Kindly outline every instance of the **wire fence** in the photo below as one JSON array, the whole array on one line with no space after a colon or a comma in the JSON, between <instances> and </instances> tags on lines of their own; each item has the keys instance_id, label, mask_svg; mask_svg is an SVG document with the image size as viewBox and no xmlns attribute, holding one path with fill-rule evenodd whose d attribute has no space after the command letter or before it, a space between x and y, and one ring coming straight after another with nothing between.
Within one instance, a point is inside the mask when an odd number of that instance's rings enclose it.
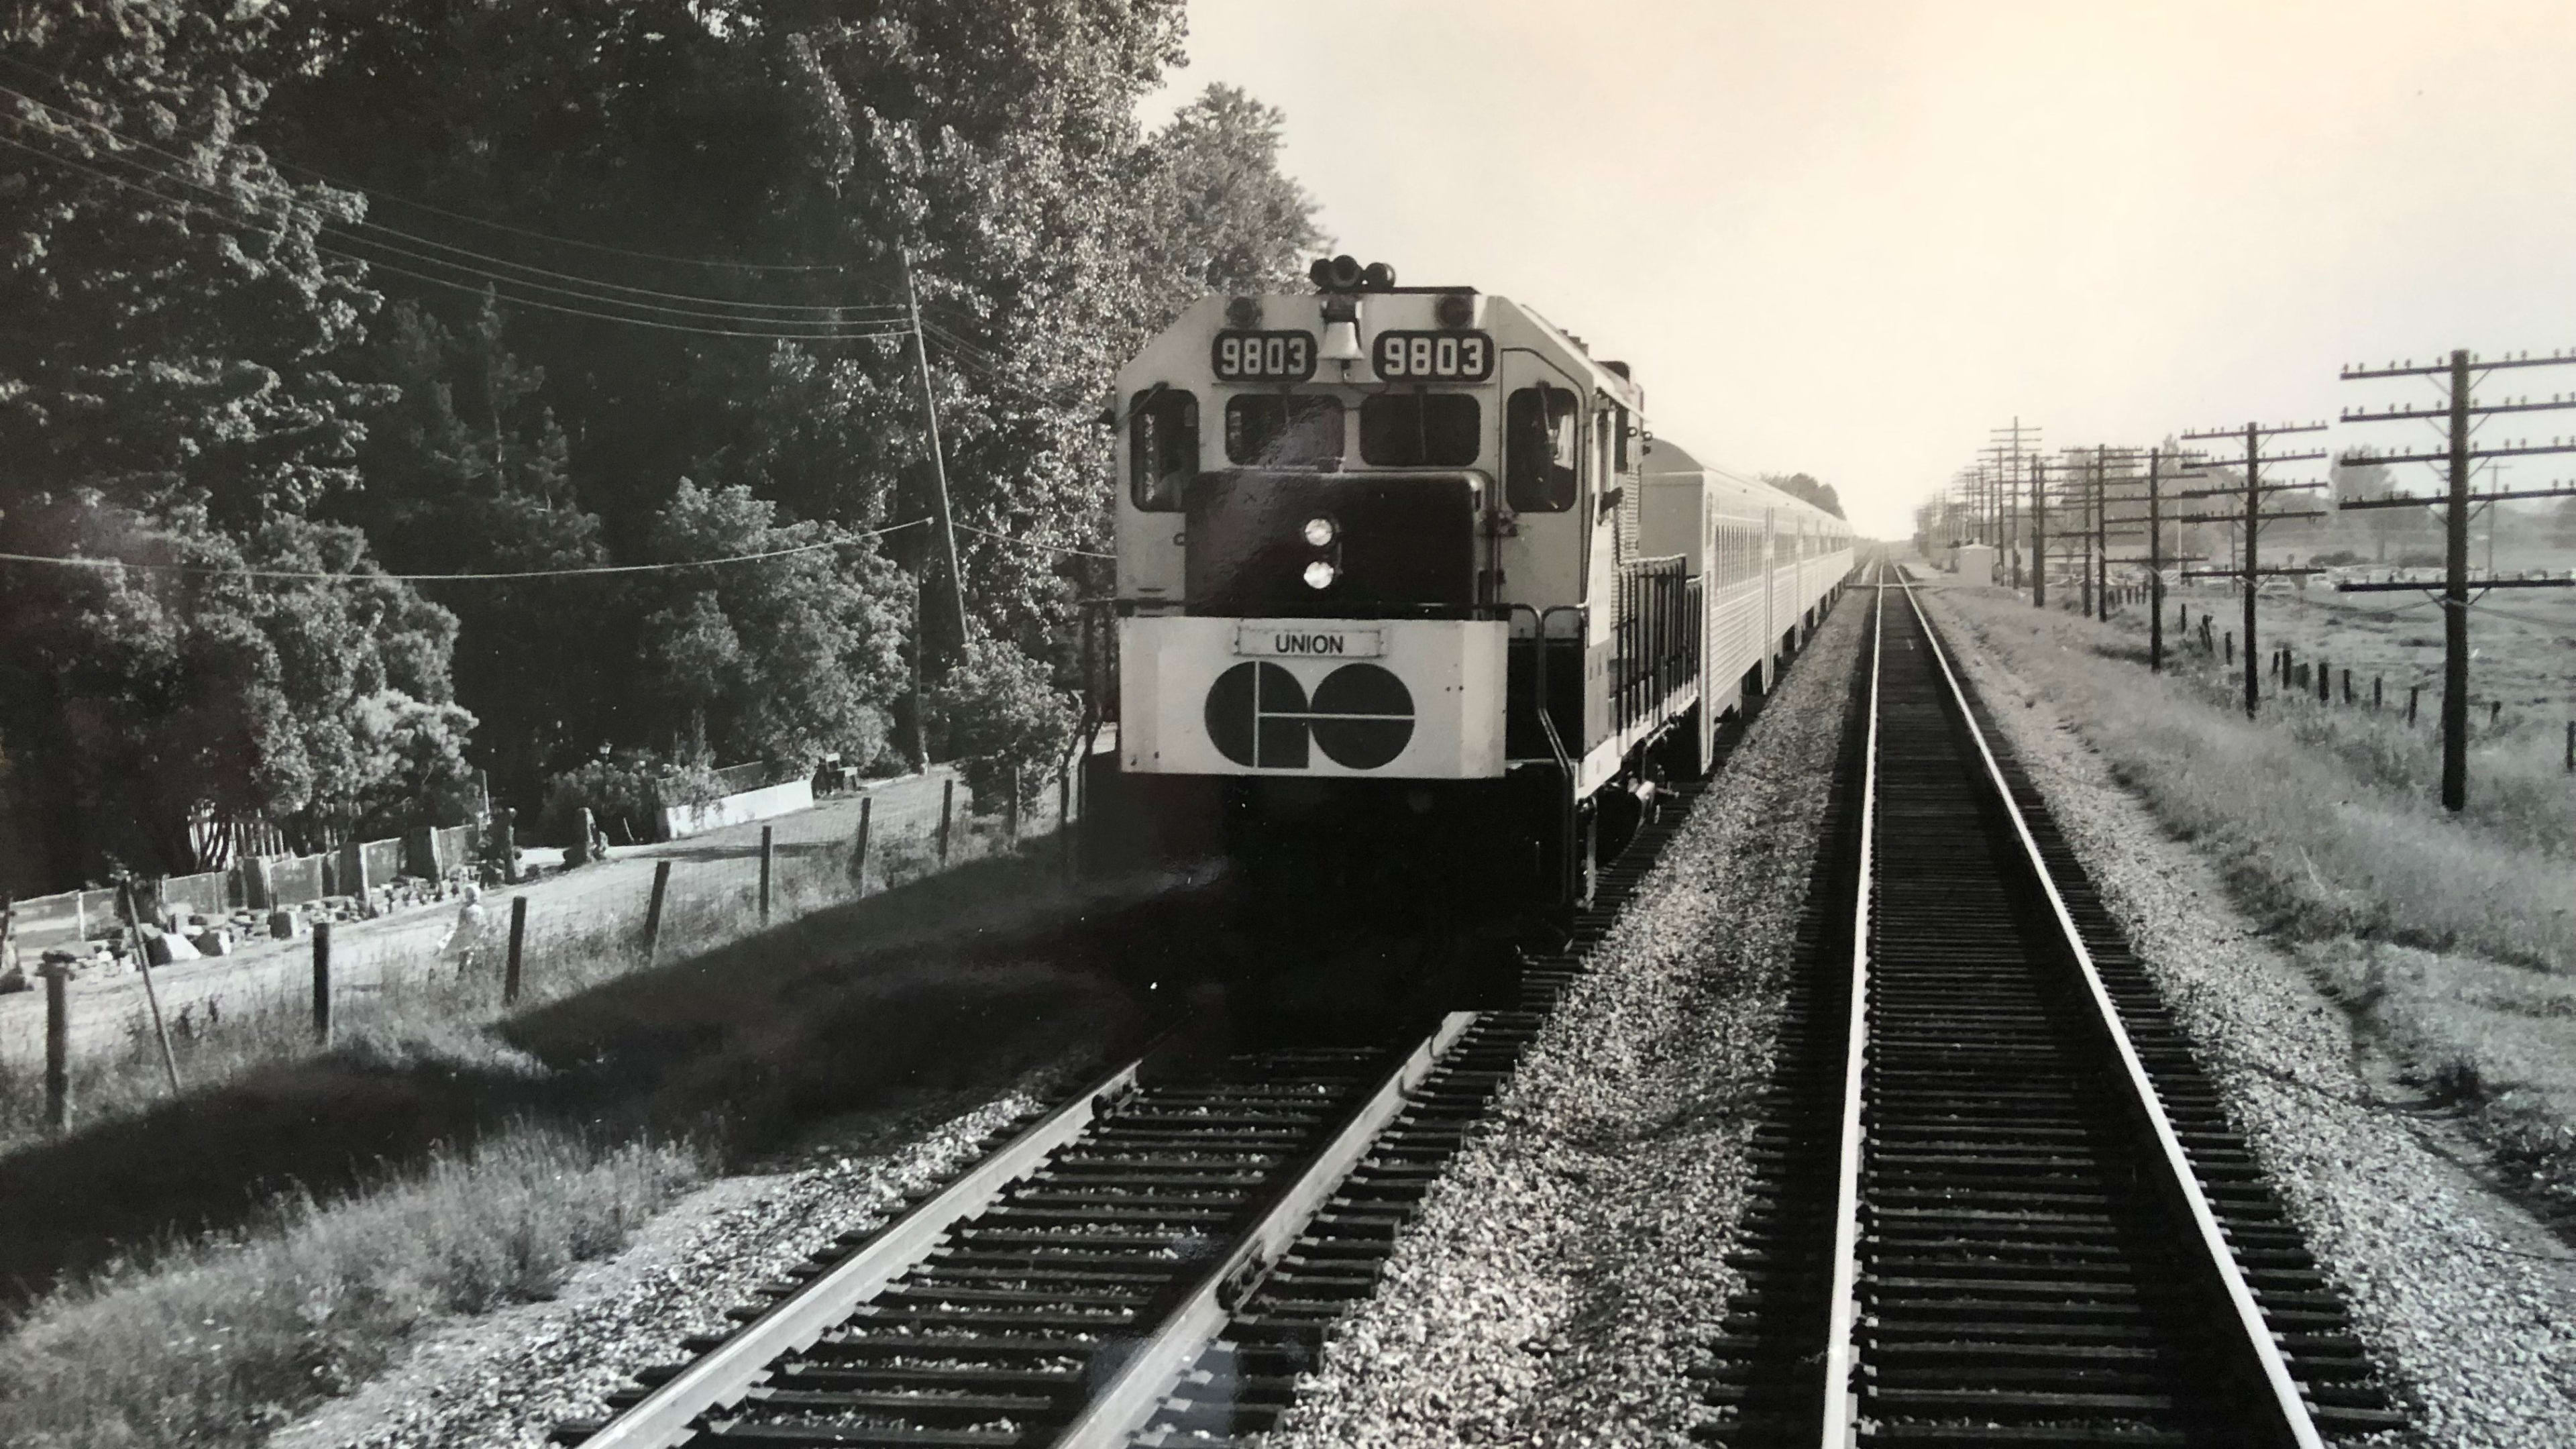
<instances>
[{"instance_id":1,"label":"wire fence","mask_svg":"<svg viewBox=\"0 0 2576 1449\"><path fill-rule=\"evenodd\" d=\"M740 826L716 840L685 841L484 895L472 908L447 902L394 919L326 925L264 959L159 971L150 991L71 992L49 979L43 1016L21 1009L0 1033L0 1153L53 1133L142 1113L180 1091L211 1087L259 1068L336 1052L383 1065L462 1059L509 1071L520 1066L483 1026L653 965L684 961L778 925L1020 848L1062 852L1061 793L1044 791L1018 809L978 815L962 779L841 799L760 826L758 841Z\"/></svg>"}]
</instances>

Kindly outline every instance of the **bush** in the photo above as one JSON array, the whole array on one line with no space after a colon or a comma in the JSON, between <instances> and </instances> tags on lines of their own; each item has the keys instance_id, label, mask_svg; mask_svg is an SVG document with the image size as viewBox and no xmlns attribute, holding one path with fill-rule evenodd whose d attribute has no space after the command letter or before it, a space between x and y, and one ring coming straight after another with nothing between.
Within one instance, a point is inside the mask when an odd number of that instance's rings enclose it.
<instances>
[{"instance_id":1,"label":"bush","mask_svg":"<svg viewBox=\"0 0 2576 1449\"><path fill-rule=\"evenodd\" d=\"M932 740L944 742L947 757L956 761L977 801L997 804L1007 795L1014 767L1025 788L1053 775L1067 754L1074 730L1073 714L1067 699L1052 687L1046 666L1006 641L979 638L925 700Z\"/></svg>"},{"instance_id":2,"label":"bush","mask_svg":"<svg viewBox=\"0 0 2576 1449\"><path fill-rule=\"evenodd\" d=\"M579 837L579 810L590 808L604 831L620 820L634 840L652 839L660 807L705 804L724 792L714 771L702 764L672 764L647 751L628 750L556 774L549 779L539 824L545 841L568 845Z\"/></svg>"}]
</instances>

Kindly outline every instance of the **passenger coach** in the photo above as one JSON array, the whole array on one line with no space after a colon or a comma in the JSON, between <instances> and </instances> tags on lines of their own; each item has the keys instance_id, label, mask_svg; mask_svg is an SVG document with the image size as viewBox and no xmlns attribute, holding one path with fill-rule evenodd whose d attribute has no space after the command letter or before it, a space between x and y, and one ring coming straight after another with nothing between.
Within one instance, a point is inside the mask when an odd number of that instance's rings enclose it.
<instances>
[{"instance_id":1,"label":"passenger coach","mask_svg":"<svg viewBox=\"0 0 2576 1449\"><path fill-rule=\"evenodd\" d=\"M1169 857L1221 852L1327 890L1424 876L1567 904L1589 897L1593 864L1624 842L1662 781L1706 773L1717 722L1760 691L1816 623L1852 565L1845 522L1771 487L1719 476L1645 430L1643 393L1623 363L1602 360L1525 305L1463 287L1398 288L1389 269L1340 258L1316 263L1316 294L1208 298L1194 306L1119 373L1116 620L1094 673L1099 729L1084 781L1094 840Z\"/></svg>"}]
</instances>

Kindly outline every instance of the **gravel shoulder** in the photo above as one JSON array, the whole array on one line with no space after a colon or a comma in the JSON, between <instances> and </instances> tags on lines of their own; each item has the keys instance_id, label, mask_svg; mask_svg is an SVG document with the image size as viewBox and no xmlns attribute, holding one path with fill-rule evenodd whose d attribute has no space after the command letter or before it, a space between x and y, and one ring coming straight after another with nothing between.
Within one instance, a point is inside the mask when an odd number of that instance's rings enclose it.
<instances>
[{"instance_id":1,"label":"gravel shoulder","mask_svg":"<svg viewBox=\"0 0 2576 1449\"><path fill-rule=\"evenodd\" d=\"M730 1329L725 1312L841 1233L875 1225L899 1209L903 1193L935 1181L964 1162L984 1135L1039 1102L1033 1083L877 1153L831 1157L790 1169L718 1179L652 1219L620 1254L576 1269L553 1299L450 1323L426 1333L391 1372L281 1430L269 1443L283 1449L540 1449L558 1422L603 1417L606 1396L642 1367L684 1359L683 1338Z\"/></svg>"},{"instance_id":2,"label":"gravel shoulder","mask_svg":"<svg viewBox=\"0 0 2576 1449\"><path fill-rule=\"evenodd\" d=\"M1814 786L1830 773L1867 596L1847 600L1823 628L1593 958L1593 971L1564 999L1497 1100L1493 1127L1457 1156L1388 1264L1380 1293L1336 1331L1322 1370L1270 1443L1300 1446L1511 1444L1682 1445L1701 1412L1685 1375L1741 1281L1723 1261L1736 1242L1748 1173L1744 1150L1763 1087L1824 800Z\"/></svg>"},{"instance_id":3,"label":"gravel shoulder","mask_svg":"<svg viewBox=\"0 0 2576 1449\"><path fill-rule=\"evenodd\" d=\"M2187 1032L2326 1271L2345 1295L2356 1326L2417 1416L2423 1442L2453 1447L2576 1444L2576 1256L2519 1206L2485 1186L2471 1168L2479 1149L2445 1112L2384 1095L2384 1063L2293 954L2232 903L2226 879L2211 862L2166 830L2028 679L2048 661L1989 652L1990 638L1934 584L1922 590L1929 610Z\"/></svg>"}]
</instances>

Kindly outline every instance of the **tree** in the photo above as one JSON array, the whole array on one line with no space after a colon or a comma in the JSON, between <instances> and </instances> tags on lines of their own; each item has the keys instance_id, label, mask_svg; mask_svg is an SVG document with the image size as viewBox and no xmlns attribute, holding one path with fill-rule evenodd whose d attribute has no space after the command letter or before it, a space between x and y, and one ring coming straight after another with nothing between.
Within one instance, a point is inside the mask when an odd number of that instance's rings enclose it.
<instances>
[{"instance_id":1,"label":"tree","mask_svg":"<svg viewBox=\"0 0 2576 1449\"><path fill-rule=\"evenodd\" d=\"M1075 731L1072 711L1064 694L1052 686L1047 667L1006 641L977 638L927 701L930 728L944 741L944 756L963 762L962 772L976 799L989 805L1003 801L1014 788L1026 790L1063 769Z\"/></svg>"},{"instance_id":2,"label":"tree","mask_svg":"<svg viewBox=\"0 0 2576 1449\"><path fill-rule=\"evenodd\" d=\"M157 517L88 497L14 509L0 524L6 552L125 561L144 568L7 565L8 627L0 632L0 734L46 815L56 880L92 879L114 862L169 874L201 869L191 823L240 815L266 815L303 847L352 830L383 832L457 817L467 777L461 745L473 718L453 704L446 675L454 618L379 571L357 530L281 515L239 539L213 527L202 509ZM244 576L249 568L340 576L278 580Z\"/></svg>"},{"instance_id":3,"label":"tree","mask_svg":"<svg viewBox=\"0 0 2576 1449\"><path fill-rule=\"evenodd\" d=\"M84 488L129 507L191 507L203 499L218 526L239 526L352 486L359 414L375 399L334 370L335 358L377 302L352 263L327 258L319 248L324 224L360 216L360 198L327 186L290 183L243 134L265 98L249 64L275 29L268 8L229 9L174 0L16 0L0 9L0 49L52 83L19 80L34 100L1 96L22 149L0 162L0 234L10 238L0 282L0 455L10 458L9 489L62 497Z\"/></svg>"},{"instance_id":4,"label":"tree","mask_svg":"<svg viewBox=\"0 0 2576 1449\"><path fill-rule=\"evenodd\" d=\"M355 194L287 179L248 138L267 96L257 65L277 36L277 7L192 5L175 0L0 3L0 46L22 64L9 132L26 147L0 166L0 317L1 532L12 551L160 564L184 571L14 565L0 600L0 742L41 815L53 882L68 883L118 861L167 871L199 866L192 823L263 812L300 840L433 816L463 776L459 744L472 718L453 704L446 676L455 620L379 570L357 529L312 521L307 511L354 488L365 415L388 396L343 370L378 300L355 263L328 256L325 230L363 215ZM353 575L343 579L256 579L248 568Z\"/></svg>"},{"instance_id":5,"label":"tree","mask_svg":"<svg viewBox=\"0 0 2576 1449\"><path fill-rule=\"evenodd\" d=\"M1793 474L1762 474L1761 481L1803 500L1839 518L1845 516L1838 495L1831 485L1821 483L1810 475L1802 472Z\"/></svg>"},{"instance_id":6,"label":"tree","mask_svg":"<svg viewBox=\"0 0 2576 1449\"><path fill-rule=\"evenodd\" d=\"M583 568L608 561L601 520L573 498L567 438L541 397L545 373L522 362L505 344L506 320L489 293L453 329L413 302L395 303L356 366L391 399L372 419L359 462L365 486L340 500L332 512L365 528L390 568L405 573L513 572ZM525 581L477 580L439 586L466 642L455 663L457 697L481 722L475 753L508 795L526 797L548 771L602 739L601 711L623 702L617 650L601 646L632 637L624 590L611 580L562 578Z\"/></svg>"},{"instance_id":7,"label":"tree","mask_svg":"<svg viewBox=\"0 0 2576 1449\"><path fill-rule=\"evenodd\" d=\"M1107 438L1091 421L1115 364L1204 290L1284 281L1313 234L1311 202L1277 171L1278 114L1235 92L1213 89L1151 138L1138 132L1132 108L1181 52L1179 0L1113 6L1044 0L897 0L858 9L791 0L573 8L519 0L313 0L282 60L268 132L325 172L439 209L387 203L419 235L622 287L695 298L690 310L774 319L793 307L882 307L901 298L907 251L923 298L969 599L988 632L1050 658L1078 593L1067 563L1105 538ZM580 506L602 517L611 554L628 557L683 475L712 490L741 485L797 517L861 530L928 516L932 503L920 383L903 340L794 341L672 332L536 310L512 315L512 348L545 370L543 396L573 440L567 471ZM444 317L463 307L456 289L404 284ZM462 214L574 240L556 244L457 220ZM894 551L920 570L914 533ZM594 301L575 310L634 312Z\"/></svg>"},{"instance_id":8,"label":"tree","mask_svg":"<svg viewBox=\"0 0 2576 1449\"><path fill-rule=\"evenodd\" d=\"M680 561L804 549L786 556L666 575L646 588L642 654L653 670L648 697L667 702L639 712L624 743L655 745L703 763L764 759L807 763L832 750L866 761L887 747L890 704L906 678L901 651L905 619L894 569L869 540L825 522L782 523L775 506L740 485L704 491L685 479L653 529L652 548L662 560Z\"/></svg>"},{"instance_id":9,"label":"tree","mask_svg":"<svg viewBox=\"0 0 2576 1449\"><path fill-rule=\"evenodd\" d=\"M2427 532L2425 516L2412 509L2368 509L2349 515L2338 514L2334 521L2357 517L2371 542L2375 562L2387 563L2392 542L2403 546L2411 537ZM2335 503L2382 497L2397 491L2388 466L2376 463L2345 464L2339 461L2331 466L2329 481Z\"/></svg>"}]
</instances>

